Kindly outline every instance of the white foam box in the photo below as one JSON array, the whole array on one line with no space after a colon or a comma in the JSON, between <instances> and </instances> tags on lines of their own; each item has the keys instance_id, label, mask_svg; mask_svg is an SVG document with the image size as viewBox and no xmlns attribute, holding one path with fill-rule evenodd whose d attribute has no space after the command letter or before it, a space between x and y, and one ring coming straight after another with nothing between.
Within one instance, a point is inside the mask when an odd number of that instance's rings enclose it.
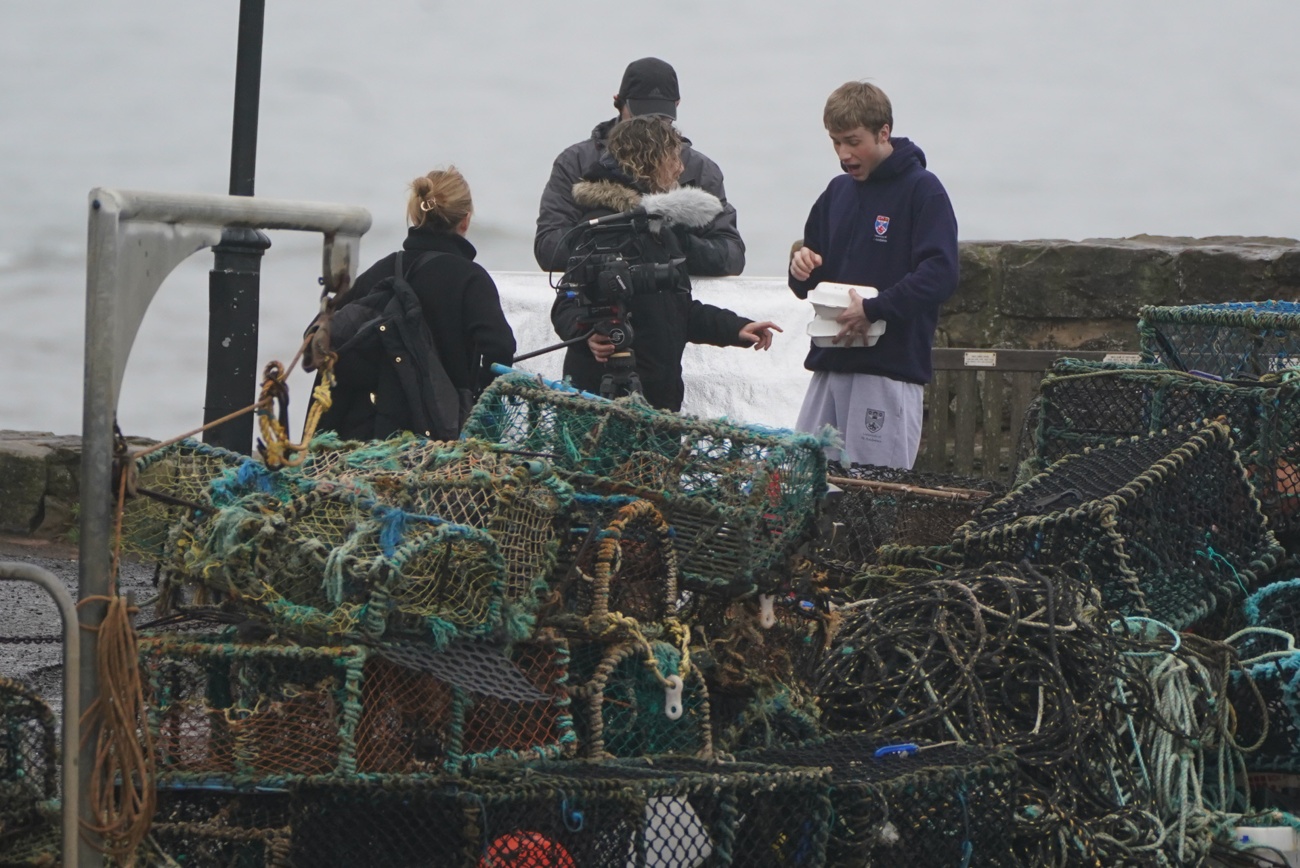
<instances>
[{"instance_id":1,"label":"white foam box","mask_svg":"<svg viewBox=\"0 0 1300 868\"><path fill-rule=\"evenodd\" d=\"M1292 868L1300 868L1300 839L1293 828L1284 827L1235 827L1235 842L1242 847L1267 847L1278 851L1284 855Z\"/></svg>"},{"instance_id":2,"label":"white foam box","mask_svg":"<svg viewBox=\"0 0 1300 868\"><path fill-rule=\"evenodd\" d=\"M843 348L873 346L886 329L885 321L872 321L865 337L857 336L850 340L835 343L834 339L842 329L836 321L837 316L849 307L851 290L856 289L861 297L865 299L877 297L878 291L873 287L830 282L824 282L809 292L806 298L814 307L814 317L805 330L817 347Z\"/></svg>"}]
</instances>

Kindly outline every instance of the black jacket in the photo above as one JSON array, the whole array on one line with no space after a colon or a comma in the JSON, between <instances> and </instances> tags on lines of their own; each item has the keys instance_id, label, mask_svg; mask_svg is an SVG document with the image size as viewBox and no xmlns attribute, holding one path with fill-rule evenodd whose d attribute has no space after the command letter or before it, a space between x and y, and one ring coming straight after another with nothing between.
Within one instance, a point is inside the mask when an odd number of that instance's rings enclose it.
<instances>
[{"instance_id":1,"label":"black jacket","mask_svg":"<svg viewBox=\"0 0 1300 868\"><path fill-rule=\"evenodd\" d=\"M473 261L477 251L470 242L459 234L412 227L403 246L406 277L417 298L442 366L455 389L473 398L492 380L492 363L511 364L515 351L515 338L502 310L497 289L489 273ZM409 426L400 421L393 422L394 431L375 430L375 420L406 420L409 416L405 394L396 386L388 360L341 359L335 372L338 379L331 409L321 420L321 428L334 430L346 438L385 437ZM353 290L345 304L365 296L381 280L394 274L395 252L379 260L356 279ZM425 252L441 253L413 269L420 255Z\"/></svg>"},{"instance_id":2,"label":"black jacket","mask_svg":"<svg viewBox=\"0 0 1300 868\"><path fill-rule=\"evenodd\" d=\"M670 264L669 277L657 284L658 291L638 291L630 306L636 367L647 402L661 409L680 411L684 393L681 360L687 342L721 346L748 346L738 338L740 329L751 321L733 312L692 299L690 278L684 265L679 232L664 226L656 233L644 224L638 227L587 229L574 233L574 249L583 250L599 232L601 246L621 246L633 262ZM574 223L621 212L635 206L642 197L629 178L604 162L573 188L575 202L583 209ZM584 342L567 349L563 371L577 387L597 394L607 365L597 362ZM552 310L552 322L561 339L575 338L590 328L581 322L585 307L579 300L561 291Z\"/></svg>"},{"instance_id":3,"label":"black jacket","mask_svg":"<svg viewBox=\"0 0 1300 868\"><path fill-rule=\"evenodd\" d=\"M588 139L570 146L555 159L550 177L541 197L534 247L536 261L543 270L561 272L566 268L573 237L566 241L564 236L577 222L585 209L573 199L572 186L593 171L606 150L606 138L617 121L616 117L597 125ZM686 266L689 273L698 276L724 276L741 274L745 264L745 245L738 232L736 209L727 203L722 172L715 162L696 150L686 141L681 154L684 170L679 180L679 185L698 187L716 196L723 203L723 210L705 232L693 233L680 239L686 256Z\"/></svg>"}]
</instances>

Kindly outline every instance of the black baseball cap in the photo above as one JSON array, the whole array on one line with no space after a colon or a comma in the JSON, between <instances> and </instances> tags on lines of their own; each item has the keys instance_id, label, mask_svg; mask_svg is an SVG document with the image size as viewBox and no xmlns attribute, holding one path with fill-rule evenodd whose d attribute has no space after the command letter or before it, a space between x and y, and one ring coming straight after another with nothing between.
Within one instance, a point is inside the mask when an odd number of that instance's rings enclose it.
<instances>
[{"instance_id":1,"label":"black baseball cap","mask_svg":"<svg viewBox=\"0 0 1300 868\"><path fill-rule=\"evenodd\" d=\"M626 104L631 115L661 114L676 119L676 104L680 97L677 75L673 67L662 59L647 57L632 62L626 67L618 93L619 100Z\"/></svg>"}]
</instances>

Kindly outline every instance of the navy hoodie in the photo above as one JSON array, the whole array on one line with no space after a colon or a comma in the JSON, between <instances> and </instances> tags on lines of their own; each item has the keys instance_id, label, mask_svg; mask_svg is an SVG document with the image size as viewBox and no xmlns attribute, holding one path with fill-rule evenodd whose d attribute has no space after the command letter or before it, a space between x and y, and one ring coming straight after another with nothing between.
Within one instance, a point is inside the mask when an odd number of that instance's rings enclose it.
<instances>
[{"instance_id":1,"label":"navy hoodie","mask_svg":"<svg viewBox=\"0 0 1300 868\"><path fill-rule=\"evenodd\" d=\"M938 178L927 170L924 152L907 138L892 137L893 152L860 183L847 174L834 178L814 205L805 226L804 245L821 255L824 262L803 282L790 277L788 286L802 299L822 281L874 286L880 295L863 303L870 321L885 320L886 330L873 347L842 348L812 346L804 364L808 370L874 374L917 384L929 383L932 375L931 350L941 304L955 292L958 282L957 222L947 194Z\"/></svg>"}]
</instances>

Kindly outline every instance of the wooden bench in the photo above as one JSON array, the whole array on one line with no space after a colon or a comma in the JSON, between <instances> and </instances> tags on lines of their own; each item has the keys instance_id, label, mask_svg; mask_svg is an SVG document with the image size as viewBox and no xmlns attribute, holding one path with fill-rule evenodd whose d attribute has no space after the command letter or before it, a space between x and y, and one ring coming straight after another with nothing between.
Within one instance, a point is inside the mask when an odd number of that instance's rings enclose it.
<instances>
[{"instance_id":1,"label":"wooden bench","mask_svg":"<svg viewBox=\"0 0 1300 868\"><path fill-rule=\"evenodd\" d=\"M1025 456L1017 453L1026 416L1043 376L1054 360L1063 357L1133 363L1139 361L1137 353L1067 350L933 348L934 379L926 388L924 428L915 470L998 479L1009 484L1014 478L1018 464Z\"/></svg>"}]
</instances>

